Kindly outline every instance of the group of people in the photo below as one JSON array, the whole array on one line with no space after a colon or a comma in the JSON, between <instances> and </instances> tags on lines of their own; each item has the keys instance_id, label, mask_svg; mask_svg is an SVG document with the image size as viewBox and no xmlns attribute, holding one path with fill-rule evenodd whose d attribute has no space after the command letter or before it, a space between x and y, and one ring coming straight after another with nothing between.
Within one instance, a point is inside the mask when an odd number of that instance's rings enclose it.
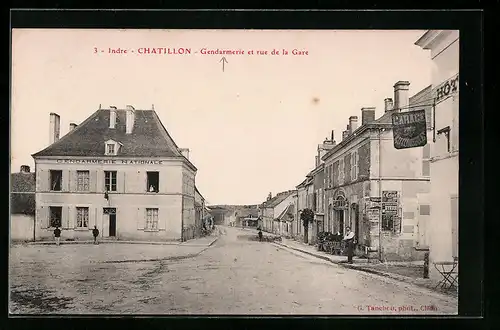
<instances>
[{"instance_id":1,"label":"group of people","mask_svg":"<svg viewBox=\"0 0 500 330\"><path fill-rule=\"evenodd\" d=\"M346 227L346 233L342 240L343 241L345 242L347 249L347 255L348 259L347 262L352 264L353 263L353 259L354 245L355 244L354 239L355 237L354 232L351 231L350 227ZM258 232L259 241L262 241L263 237L262 229L259 227L257 228ZM339 231L336 235L342 237Z\"/></svg>"},{"instance_id":2,"label":"group of people","mask_svg":"<svg viewBox=\"0 0 500 330\"><path fill-rule=\"evenodd\" d=\"M53 232L54 236L56 245L60 245L61 230L57 225ZM94 240L94 244L98 244L98 239L97 239L99 235L99 231L97 228L97 226L94 226L94 228L92 231L93 236Z\"/></svg>"}]
</instances>

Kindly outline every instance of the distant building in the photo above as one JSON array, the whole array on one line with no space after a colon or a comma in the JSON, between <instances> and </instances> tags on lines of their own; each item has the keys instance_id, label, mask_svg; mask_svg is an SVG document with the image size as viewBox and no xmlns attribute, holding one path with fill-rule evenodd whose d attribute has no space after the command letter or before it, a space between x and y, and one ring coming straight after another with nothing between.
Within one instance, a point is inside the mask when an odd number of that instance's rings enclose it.
<instances>
[{"instance_id":1,"label":"distant building","mask_svg":"<svg viewBox=\"0 0 500 330\"><path fill-rule=\"evenodd\" d=\"M54 113L50 113L50 145L33 155L36 169L36 239L50 239L55 226L62 227L62 239L90 239L93 226L98 227L103 238L127 240L148 240L157 241L184 240L191 236L196 225L195 204L195 176L198 169L189 161L189 150L178 147L165 128L154 110L139 110L127 105L126 109L109 108L97 110L80 125L72 124L68 133L60 139L60 116Z\"/></svg>"},{"instance_id":2,"label":"distant building","mask_svg":"<svg viewBox=\"0 0 500 330\"><path fill-rule=\"evenodd\" d=\"M271 233L278 234L283 233L283 228L281 223L284 216L289 220L287 224L289 226L289 230L286 231L292 233L292 226L291 221L295 220L293 216L293 211L288 207L293 204L294 200L294 196L298 192L295 190L290 190L288 191L282 192L273 197L269 196L267 201L263 203L262 210L262 218L263 230ZM291 218L287 215L292 215Z\"/></svg>"},{"instance_id":3,"label":"distant building","mask_svg":"<svg viewBox=\"0 0 500 330\"><path fill-rule=\"evenodd\" d=\"M26 165L22 165L19 173L12 173L10 176L10 228L9 232L11 241L30 241L34 240L35 200L35 173L30 171L30 167Z\"/></svg>"}]
</instances>

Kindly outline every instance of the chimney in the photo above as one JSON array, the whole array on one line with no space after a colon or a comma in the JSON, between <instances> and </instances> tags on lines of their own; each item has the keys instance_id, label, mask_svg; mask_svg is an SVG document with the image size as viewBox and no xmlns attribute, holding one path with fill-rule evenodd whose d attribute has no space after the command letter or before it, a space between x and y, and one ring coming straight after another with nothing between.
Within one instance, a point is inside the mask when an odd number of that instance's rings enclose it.
<instances>
[{"instance_id":1,"label":"chimney","mask_svg":"<svg viewBox=\"0 0 500 330\"><path fill-rule=\"evenodd\" d=\"M75 123L70 123L70 126L69 131L71 131L77 127L77 124Z\"/></svg>"},{"instance_id":2,"label":"chimney","mask_svg":"<svg viewBox=\"0 0 500 330\"><path fill-rule=\"evenodd\" d=\"M50 144L52 144L58 141L60 136L60 117L58 114L54 113L50 113L50 125L49 140Z\"/></svg>"},{"instance_id":3,"label":"chimney","mask_svg":"<svg viewBox=\"0 0 500 330\"><path fill-rule=\"evenodd\" d=\"M26 165L21 165L20 170L21 173L30 173L30 166Z\"/></svg>"},{"instance_id":4,"label":"chimney","mask_svg":"<svg viewBox=\"0 0 500 330\"><path fill-rule=\"evenodd\" d=\"M361 114L362 120L361 124L364 125L369 123L375 121L375 107L365 107L361 109L362 116Z\"/></svg>"},{"instance_id":5,"label":"chimney","mask_svg":"<svg viewBox=\"0 0 500 330\"><path fill-rule=\"evenodd\" d=\"M349 135L349 131L347 130L346 130L342 132L342 140L343 140Z\"/></svg>"},{"instance_id":6,"label":"chimney","mask_svg":"<svg viewBox=\"0 0 500 330\"><path fill-rule=\"evenodd\" d=\"M358 127L358 117L356 116L350 116L349 119L349 134L353 134L354 132Z\"/></svg>"},{"instance_id":7,"label":"chimney","mask_svg":"<svg viewBox=\"0 0 500 330\"><path fill-rule=\"evenodd\" d=\"M110 111L109 109L110 115L109 124L109 128L113 128L114 129L116 125L116 120L117 114L116 107L110 107Z\"/></svg>"},{"instance_id":8,"label":"chimney","mask_svg":"<svg viewBox=\"0 0 500 330\"><path fill-rule=\"evenodd\" d=\"M409 100L409 87L410 83L407 81L398 81L394 86L394 109L399 112L402 111L400 110L407 111L408 110Z\"/></svg>"},{"instance_id":9,"label":"chimney","mask_svg":"<svg viewBox=\"0 0 500 330\"><path fill-rule=\"evenodd\" d=\"M384 100L384 111L387 112L393 110L393 99L391 98L387 98L385 99Z\"/></svg>"},{"instance_id":10,"label":"chimney","mask_svg":"<svg viewBox=\"0 0 500 330\"><path fill-rule=\"evenodd\" d=\"M133 130L135 119L135 110L133 106L129 105L127 105L126 108L126 134L131 134Z\"/></svg>"},{"instance_id":11,"label":"chimney","mask_svg":"<svg viewBox=\"0 0 500 330\"><path fill-rule=\"evenodd\" d=\"M184 157L189 160L189 149L187 148L180 148L179 150Z\"/></svg>"}]
</instances>

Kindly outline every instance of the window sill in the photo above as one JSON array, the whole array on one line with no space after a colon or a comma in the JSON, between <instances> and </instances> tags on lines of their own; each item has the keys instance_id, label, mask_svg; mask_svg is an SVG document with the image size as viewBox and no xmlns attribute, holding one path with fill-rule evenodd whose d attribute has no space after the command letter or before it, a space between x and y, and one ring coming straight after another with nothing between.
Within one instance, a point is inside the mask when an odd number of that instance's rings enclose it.
<instances>
[{"instance_id":1,"label":"window sill","mask_svg":"<svg viewBox=\"0 0 500 330\"><path fill-rule=\"evenodd\" d=\"M152 192L148 191L147 190L146 194L157 194L160 192L156 191Z\"/></svg>"},{"instance_id":2,"label":"window sill","mask_svg":"<svg viewBox=\"0 0 500 330\"><path fill-rule=\"evenodd\" d=\"M161 229L145 229L142 231L147 232L157 232L164 231L164 229L160 230Z\"/></svg>"},{"instance_id":3,"label":"window sill","mask_svg":"<svg viewBox=\"0 0 500 330\"><path fill-rule=\"evenodd\" d=\"M87 227L75 227L77 228L72 228L76 231L87 231L91 229Z\"/></svg>"}]
</instances>

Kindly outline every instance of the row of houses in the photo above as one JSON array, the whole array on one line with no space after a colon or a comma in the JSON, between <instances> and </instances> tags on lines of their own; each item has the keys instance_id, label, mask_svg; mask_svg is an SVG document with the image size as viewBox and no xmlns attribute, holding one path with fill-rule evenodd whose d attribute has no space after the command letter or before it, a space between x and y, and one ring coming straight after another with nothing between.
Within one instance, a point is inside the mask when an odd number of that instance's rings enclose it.
<instances>
[{"instance_id":1,"label":"row of houses","mask_svg":"<svg viewBox=\"0 0 500 330\"><path fill-rule=\"evenodd\" d=\"M257 228L259 223L258 213L258 209L257 205L213 205L209 207L210 211L214 218L215 224L228 226L235 227L252 227Z\"/></svg>"},{"instance_id":2,"label":"row of houses","mask_svg":"<svg viewBox=\"0 0 500 330\"><path fill-rule=\"evenodd\" d=\"M415 44L431 50L432 66L432 84L410 97L410 81L397 81L394 85L394 95L384 100L385 108L382 116L376 119L374 107L365 107L360 110L360 116L350 116L346 122L346 129L342 131L340 141L336 142L334 131L317 148L314 167L295 189L270 196L260 205L263 230L314 244L319 232L345 233L347 226L355 233L356 254L378 258L382 260L421 260L428 251L431 262L458 259L458 62L459 40L458 31L428 30ZM405 145L404 136L395 132L392 120L394 114L418 111L425 113L425 126L420 137L425 142L415 146L395 147L395 138L398 145ZM305 229L299 215L306 207L314 211L314 220ZM431 278L440 276L432 267L430 273Z\"/></svg>"},{"instance_id":3,"label":"row of houses","mask_svg":"<svg viewBox=\"0 0 500 330\"><path fill-rule=\"evenodd\" d=\"M94 226L99 227L102 237L112 239L157 241L190 239L199 236L204 222L211 218L204 198L194 183L197 169L189 159L189 149L178 147L167 131L154 110L139 110L131 106L121 109L111 106L107 109L98 109L79 125L71 123L67 134L60 138L60 115L50 112L50 145L33 155L36 170L31 174L29 166L22 166L21 172L11 174L11 238L18 240L40 240L51 239L55 227L62 228L63 238L75 240L88 239Z\"/></svg>"}]
</instances>

